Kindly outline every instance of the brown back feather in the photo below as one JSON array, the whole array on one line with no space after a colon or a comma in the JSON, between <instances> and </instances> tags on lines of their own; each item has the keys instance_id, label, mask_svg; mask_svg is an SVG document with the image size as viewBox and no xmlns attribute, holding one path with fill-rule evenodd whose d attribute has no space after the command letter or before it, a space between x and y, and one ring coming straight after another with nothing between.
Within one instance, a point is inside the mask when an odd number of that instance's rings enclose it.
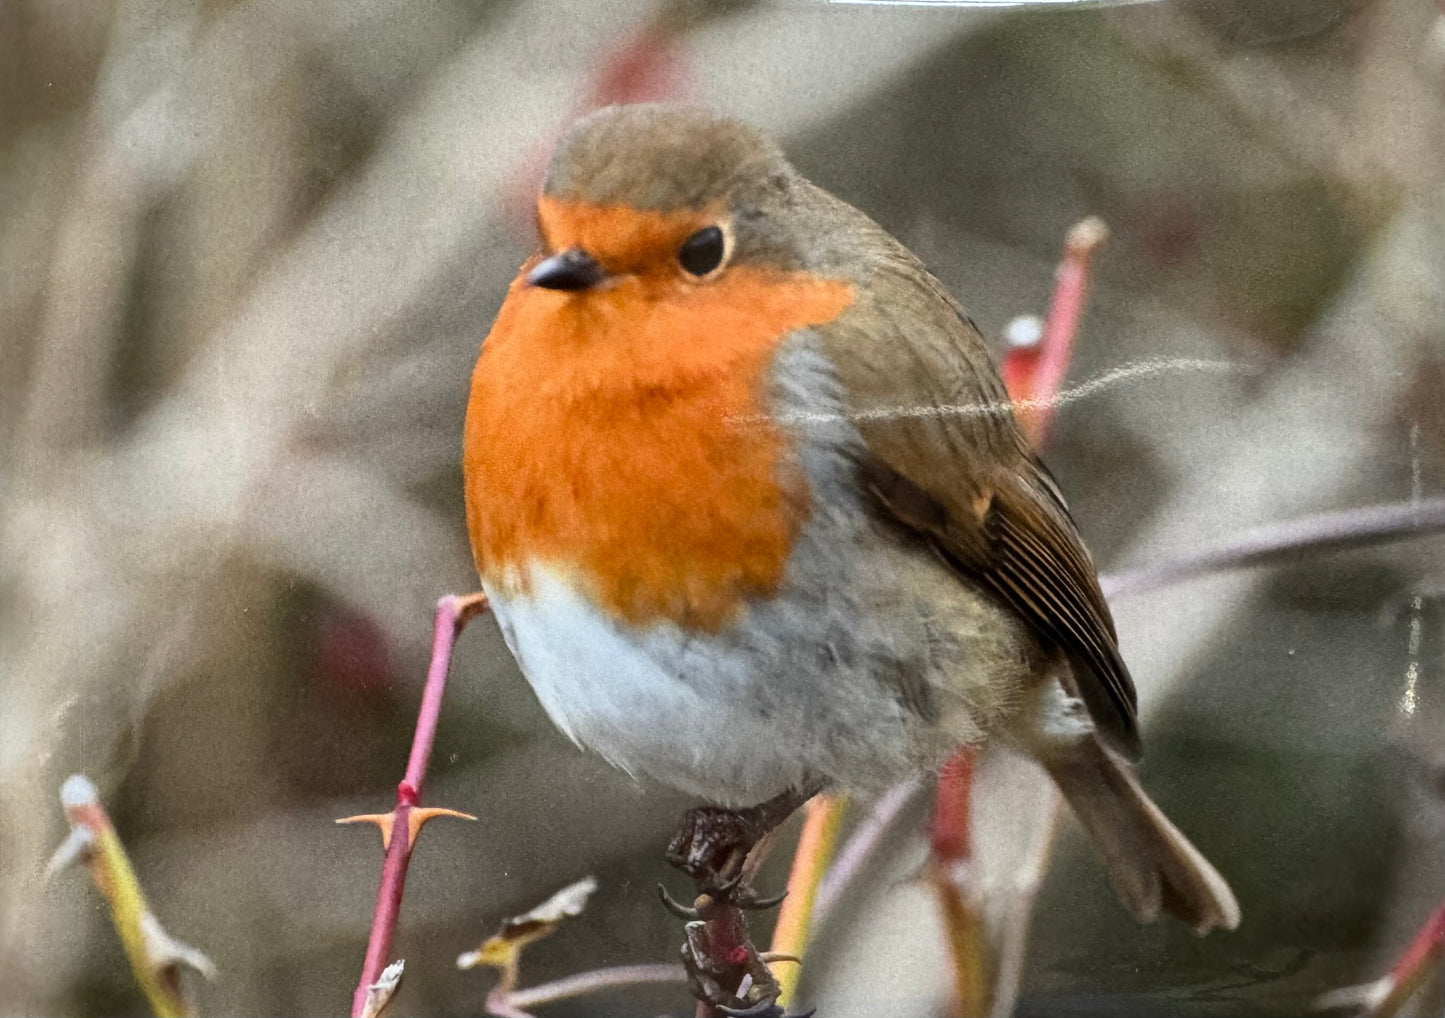
<instances>
[{"instance_id":1,"label":"brown back feather","mask_svg":"<svg viewBox=\"0 0 1445 1018\"><path fill-rule=\"evenodd\" d=\"M1096 571L1058 489L1018 429L1003 386L981 337L956 302L911 254L879 230L867 246L885 253L864 271L859 301L836 321L820 329L827 355L838 371L868 450L861 474L882 509L926 539L966 579L996 596L1029 624L1046 644L1059 648L1074 665L1079 691L1106 742L1131 759L1139 754L1135 689L1119 651L1112 617L1098 585Z\"/></svg>"}]
</instances>

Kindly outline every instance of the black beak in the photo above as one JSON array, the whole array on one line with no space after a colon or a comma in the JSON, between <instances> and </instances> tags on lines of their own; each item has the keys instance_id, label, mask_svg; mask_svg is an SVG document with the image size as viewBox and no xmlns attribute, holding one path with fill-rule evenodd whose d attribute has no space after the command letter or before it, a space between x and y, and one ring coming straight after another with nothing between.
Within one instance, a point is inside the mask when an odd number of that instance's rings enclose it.
<instances>
[{"instance_id":1,"label":"black beak","mask_svg":"<svg viewBox=\"0 0 1445 1018\"><path fill-rule=\"evenodd\" d=\"M595 286L606 278L606 272L592 256L580 248L572 248L548 258L536 265L527 276L527 283L532 286L561 291L581 291Z\"/></svg>"}]
</instances>

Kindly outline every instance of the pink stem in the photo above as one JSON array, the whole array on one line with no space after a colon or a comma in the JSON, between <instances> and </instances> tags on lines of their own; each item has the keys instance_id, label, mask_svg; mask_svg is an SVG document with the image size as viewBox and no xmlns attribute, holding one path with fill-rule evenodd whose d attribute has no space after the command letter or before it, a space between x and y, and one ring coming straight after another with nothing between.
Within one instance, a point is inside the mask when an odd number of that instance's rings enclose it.
<instances>
[{"instance_id":1,"label":"pink stem","mask_svg":"<svg viewBox=\"0 0 1445 1018\"><path fill-rule=\"evenodd\" d=\"M1393 967L1387 979L1388 990L1383 998L1369 1007L1366 1013L1382 1015L1394 1014L1419 987L1431 965L1438 965L1445 950L1445 904L1442 904L1429 918Z\"/></svg>"},{"instance_id":2,"label":"pink stem","mask_svg":"<svg viewBox=\"0 0 1445 1018\"><path fill-rule=\"evenodd\" d=\"M948 759L938 773L934 813L930 830L931 851L934 858L949 863L954 863L967 860L972 857L971 822L972 781L976 759L976 747L964 746Z\"/></svg>"},{"instance_id":3,"label":"pink stem","mask_svg":"<svg viewBox=\"0 0 1445 1018\"><path fill-rule=\"evenodd\" d=\"M1088 295L1092 256L1107 238L1107 229L1100 219L1090 217L1074 225L1067 234L1063 257L1056 271L1056 281L1049 312L1040 340L1035 346L1011 349L1004 360L1002 373L1012 399L1018 407L1020 423L1034 447L1043 446L1053 415L1053 405L1070 364L1075 339Z\"/></svg>"},{"instance_id":4,"label":"pink stem","mask_svg":"<svg viewBox=\"0 0 1445 1018\"><path fill-rule=\"evenodd\" d=\"M1032 387L1036 398L1047 400L1057 394L1070 362L1073 345L1088 293L1090 256L1101 241L1102 225L1096 220L1085 220L1071 229L1066 240L1064 257L1057 269L1053 299L1040 344L1039 359Z\"/></svg>"},{"instance_id":5,"label":"pink stem","mask_svg":"<svg viewBox=\"0 0 1445 1018\"><path fill-rule=\"evenodd\" d=\"M448 595L438 601L435 618L433 649L405 777L399 784L366 955L361 975L353 997L352 1018L358 1018L364 1012L369 987L376 982L387 963L400 909L412 846L410 826L411 810L418 804L434 740L455 640L466 623L485 608L485 599L478 595L467 598Z\"/></svg>"},{"instance_id":6,"label":"pink stem","mask_svg":"<svg viewBox=\"0 0 1445 1018\"><path fill-rule=\"evenodd\" d=\"M1445 904L1441 904L1418 932L1414 940L1392 970L1390 977L1398 982L1403 982L1414 972L1440 953L1445 943Z\"/></svg>"},{"instance_id":7,"label":"pink stem","mask_svg":"<svg viewBox=\"0 0 1445 1018\"><path fill-rule=\"evenodd\" d=\"M404 779L399 789L399 797L409 793L412 805L419 799L433 746L454 643L463 624L456 595L447 595L439 600L436 610L432 655L426 679L413 742Z\"/></svg>"}]
</instances>

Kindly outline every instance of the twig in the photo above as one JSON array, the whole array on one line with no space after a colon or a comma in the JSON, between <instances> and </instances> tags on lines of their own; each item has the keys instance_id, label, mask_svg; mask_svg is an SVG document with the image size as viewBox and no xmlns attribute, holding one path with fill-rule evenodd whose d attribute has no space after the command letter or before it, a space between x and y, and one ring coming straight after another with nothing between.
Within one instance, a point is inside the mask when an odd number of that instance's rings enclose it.
<instances>
[{"instance_id":1,"label":"twig","mask_svg":"<svg viewBox=\"0 0 1445 1018\"><path fill-rule=\"evenodd\" d=\"M815 900L813 921L815 925L823 921L858 875L898 816L923 786L919 779L908 779L892 787L879 798L867 816L857 826L838 853L833 865L829 868L819 886Z\"/></svg>"},{"instance_id":2,"label":"twig","mask_svg":"<svg viewBox=\"0 0 1445 1018\"><path fill-rule=\"evenodd\" d=\"M752 948L744 912L730 899L713 899L705 904L706 895L699 895L697 910L704 922L689 924L689 942L703 947L713 972L725 975L730 984L721 988L742 1001L753 980L746 968ZM699 996L695 1011L696 1018L722 1018L722 1012ZM691 931L693 927L701 927L701 936L695 939Z\"/></svg>"},{"instance_id":3,"label":"twig","mask_svg":"<svg viewBox=\"0 0 1445 1018\"><path fill-rule=\"evenodd\" d=\"M1227 570L1298 560L1307 555L1350 550L1381 543L1445 532L1445 496L1435 498L1313 515L1248 531L1243 536L1175 558L1101 577L1103 592L1111 599L1135 595Z\"/></svg>"},{"instance_id":4,"label":"twig","mask_svg":"<svg viewBox=\"0 0 1445 1018\"><path fill-rule=\"evenodd\" d=\"M972 859L972 788L977 747L965 747L956 752L939 772L935 798L935 808L930 830L930 858L925 871L938 899L952 964L953 982L952 1014L980 1015L988 1009L990 979L985 930L974 903L969 870Z\"/></svg>"},{"instance_id":5,"label":"twig","mask_svg":"<svg viewBox=\"0 0 1445 1018\"><path fill-rule=\"evenodd\" d=\"M364 966L353 997L352 1016L358 1018L366 1012L373 985L379 981L387 961L399 914L410 856L422 825L439 815L468 819L476 818L448 809L419 807L419 801L433 745L454 643L466 623L487 609L486 595L478 593L462 597L447 595L437 603L432 659L428 671L407 770L398 787L396 805L389 814L346 817L337 823L372 822L381 829L385 856Z\"/></svg>"},{"instance_id":6,"label":"twig","mask_svg":"<svg viewBox=\"0 0 1445 1018\"><path fill-rule=\"evenodd\" d=\"M1020 424L1030 442L1038 449L1044 445L1052 419L1054 402L1071 360L1074 341L1087 299L1092 257L1108 238L1107 226L1097 217L1089 217L1074 225L1065 237L1064 256L1056 270L1056 282L1048 317L1042 328L1033 332L1011 329L1009 336L1010 347L1001 364L1001 373Z\"/></svg>"},{"instance_id":7,"label":"twig","mask_svg":"<svg viewBox=\"0 0 1445 1018\"><path fill-rule=\"evenodd\" d=\"M640 964L605 968L581 973L511 993L508 1000L516 1009L525 1009L619 987L653 983L686 982L686 973L682 965L662 964Z\"/></svg>"},{"instance_id":8,"label":"twig","mask_svg":"<svg viewBox=\"0 0 1445 1018\"><path fill-rule=\"evenodd\" d=\"M788 894L782 904L773 935L772 952L801 959L806 955L813 919L816 913L818 891L829 862L832 858L838 834L847 806L847 798L840 795L818 795L807 804L804 822L787 885ZM801 966L793 965L784 969L778 978L781 989L778 1000L779 1005L785 1007L793 1000L801 974Z\"/></svg>"},{"instance_id":9,"label":"twig","mask_svg":"<svg viewBox=\"0 0 1445 1018\"><path fill-rule=\"evenodd\" d=\"M200 972L208 979L215 978L215 967L203 953L170 937L153 914L123 846L104 807L94 784L83 775L73 775L64 782L60 797L72 829L47 865L47 877L76 862L85 862L97 888L104 897L133 974L157 1018L182 1018L196 1012L180 986L179 967L183 964Z\"/></svg>"},{"instance_id":10,"label":"twig","mask_svg":"<svg viewBox=\"0 0 1445 1018\"><path fill-rule=\"evenodd\" d=\"M1014 877L1013 894L1004 923L997 936L997 958L991 1014L992 1018L1007 1018L1013 1013L1021 984L1034 905L1050 861L1062 816L1063 806L1061 796L1051 782L1046 782L1039 821L1025 861Z\"/></svg>"},{"instance_id":11,"label":"twig","mask_svg":"<svg viewBox=\"0 0 1445 1018\"><path fill-rule=\"evenodd\" d=\"M1421 986L1433 969L1438 969L1445 954L1445 903L1442 903L1421 928L1388 974L1375 982L1333 991L1322 996L1316 1003L1323 1009L1355 1005L1362 1006L1362 1014L1371 1018L1394 1015Z\"/></svg>"}]
</instances>

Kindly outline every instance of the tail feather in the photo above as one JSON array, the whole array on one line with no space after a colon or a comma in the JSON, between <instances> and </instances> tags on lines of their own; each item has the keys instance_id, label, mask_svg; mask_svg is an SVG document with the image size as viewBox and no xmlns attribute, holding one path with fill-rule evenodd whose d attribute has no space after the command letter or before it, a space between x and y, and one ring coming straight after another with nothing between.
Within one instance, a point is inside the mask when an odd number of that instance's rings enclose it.
<instances>
[{"instance_id":1,"label":"tail feather","mask_svg":"<svg viewBox=\"0 0 1445 1018\"><path fill-rule=\"evenodd\" d=\"M1068 753L1051 753L1042 763L1067 800L1104 863L1111 882L1121 900L1140 922L1153 922L1164 912L1186 922L1201 936L1216 928L1235 929L1242 918L1239 906L1225 879L1170 821L1144 791L1126 765L1110 756L1092 737L1073 744Z\"/></svg>"},{"instance_id":2,"label":"tail feather","mask_svg":"<svg viewBox=\"0 0 1445 1018\"><path fill-rule=\"evenodd\" d=\"M1014 738L1047 772L1066 798L1101 859L1118 896L1140 922L1154 922L1165 912L1182 920L1202 935L1216 928L1235 929L1241 920L1240 908L1226 881L1144 792L1128 764L1114 757L1101 744L1085 705L1055 679L1038 683L1013 726Z\"/></svg>"}]
</instances>

